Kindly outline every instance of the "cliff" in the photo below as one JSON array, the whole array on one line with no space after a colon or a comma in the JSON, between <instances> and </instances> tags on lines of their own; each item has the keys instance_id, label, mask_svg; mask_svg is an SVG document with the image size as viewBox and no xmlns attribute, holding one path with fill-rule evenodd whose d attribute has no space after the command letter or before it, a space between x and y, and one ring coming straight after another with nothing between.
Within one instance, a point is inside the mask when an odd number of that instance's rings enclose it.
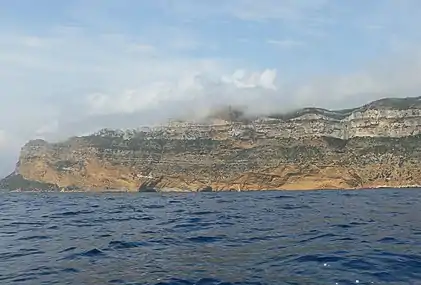
<instances>
[{"instance_id":1,"label":"cliff","mask_svg":"<svg viewBox=\"0 0 421 285\"><path fill-rule=\"evenodd\" d=\"M235 115L212 117L210 121L198 123L184 122L175 122L156 128L143 128L136 130L104 130L88 136L70 138L66 141L52 144L42 140L29 141L22 149L15 172L0 182L0 188L78 189L86 191L109 190L150 191L154 189L169 190L199 191L297 189L339 189L381 187L397 187L421 184L421 97L398 99L382 99L354 109L334 111L317 108L308 108L287 114L275 114L253 118Z\"/></svg>"}]
</instances>

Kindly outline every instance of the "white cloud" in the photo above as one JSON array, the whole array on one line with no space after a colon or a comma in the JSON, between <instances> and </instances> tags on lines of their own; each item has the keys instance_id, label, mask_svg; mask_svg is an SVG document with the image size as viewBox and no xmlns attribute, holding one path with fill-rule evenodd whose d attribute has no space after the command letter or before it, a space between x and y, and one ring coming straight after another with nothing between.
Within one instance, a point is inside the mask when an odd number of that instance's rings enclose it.
<instances>
[{"instance_id":1,"label":"white cloud","mask_svg":"<svg viewBox=\"0 0 421 285\"><path fill-rule=\"evenodd\" d=\"M237 70L230 76L226 76L222 77L222 81L228 84L233 84L235 87L240 89L245 88L255 88L260 87L266 89L277 90L275 79L276 81L277 71L274 69L267 69L262 72L254 72L248 73L244 70Z\"/></svg>"},{"instance_id":2,"label":"white cloud","mask_svg":"<svg viewBox=\"0 0 421 285\"><path fill-rule=\"evenodd\" d=\"M248 105L258 97L262 95L261 91L275 91L276 70L270 70L268 69L261 72L247 72L244 70L237 70L231 75L213 79L201 73L188 74L167 82L157 82L143 86L134 90L126 90L116 94L91 94L87 99L88 108L92 115L99 115L129 113L156 109L163 113L163 118L168 114L174 114L179 113L174 108L178 108L184 104L187 104L194 109L200 105L202 109L211 109L217 105L226 104L237 104ZM181 108L179 111L184 112Z\"/></svg>"},{"instance_id":3,"label":"white cloud","mask_svg":"<svg viewBox=\"0 0 421 285\"><path fill-rule=\"evenodd\" d=\"M35 135L38 137L42 137L47 135L53 134L57 132L59 128L59 123L57 120L53 120L53 121L46 123L48 124L43 125L35 131Z\"/></svg>"},{"instance_id":4,"label":"white cloud","mask_svg":"<svg viewBox=\"0 0 421 285\"><path fill-rule=\"evenodd\" d=\"M276 40L270 39L272 40L267 40L267 43L273 45L283 48L290 48L299 47L304 45L304 42L295 40L288 39L282 40Z\"/></svg>"},{"instance_id":5,"label":"white cloud","mask_svg":"<svg viewBox=\"0 0 421 285\"><path fill-rule=\"evenodd\" d=\"M62 28L46 38L36 37L36 42L49 44L37 44L47 51L23 44L22 39L35 37L30 35L10 37L8 42L15 45L7 48L0 46L0 53L7 56L0 57L0 79L3 83L0 87L0 94L4 99L0 108L0 119L5 122L9 122L9 118L13 118L13 126L1 126L23 141L37 135L50 135L56 131L65 134L66 128L60 127L72 124L68 129L67 136L79 131L73 122L88 121L95 117L143 112L153 109L162 113L161 118L175 115L187 105L193 110L221 104L244 104L256 109L281 108L311 104L340 107L353 103L356 97L364 95L364 100L375 99L385 94L396 96L405 96L420 90L421 59L416 52L409 53L406 60L397 55L396 63L391 59L385 59L384 64L378 68L362 68L359 72L320 77L308 80L297 80L294 85L279 85L278 73L287 71L280 68L264 68L259 71L248 66L247 62L236 62L225 59L184 57L168 55L141 39L128 39L123 34L87 36L82 29L66 29ZM133 54L130 50L136 47L140 51ZM120 119L122 127L126 120ZM98 123L98 127L102 126L106 123Z\"/></svg>"},{"instance_id":6,"label":"white cloud","mask_svg":"<svg viewBox=\"0 0 421 285\"><path fill-rule=\"evenodd\" d=\"M137 44L130 44L127 49L129 52L133 52L150 53L155 53L157 52L157 48L154 46L153 45L140 43L135 43Z\"/></svg>"},{"instance_id":7,"label":"white cloud","mask_svg":"<svg viewBox=\"0 0 421 285\"><path fill-rule=\"evenodd\" d=\"M170 46L175 49L178 50L183 50L185 51L190 50L194 50L202 46L201 43L191 38L187 38L179 37L170 42Z\"/></svg>"},{"instance_id":8,"label":"white cloud","mask_svg":"<svg viewBox=\"0 0 421 285\"><path fill-rule=\"evenodd\" d=\"M38 48L42 48L47 46L47 44L44 40L39 37L35 37L31 36L32 37L28 37L21 39L23 40L23 44L28 46L29 47Z\"/></svg>"},{"instance_id":9,"label":"white cloud","mask_svg":"<svg viewBox=\"0 0 421 285\"><path fill-rule=\"evenodd\" d=\"M20 132L20 136L26 139L44 132L51 127L51 121L72 121L76 115L79 119L95 114L108 113L114 110L136 110L147 101L151 104L158 92L162 92L162 87L178 80L180 85L184 83L179 78L186 78L191 74L217 74L226 67L229 61L223 63L217 59L178 57L167 54L139 39L128 38L123 35L113 34L89 35L80 29L66 29L62 28L43 38L37 37L37 42L49 42L41 49L34 49L32 44L26 45L22 39L35 37L30 35L16 35L1 39L8 45L0 45L0 96L3 100L0 106L0 119L4 122L13 117L13 125L5 126L15 132ZM94 109L87 109L85 103L88 98L92 101L94 97L89 94L113 94L121 98L113 100L122 103L115 105L103 101L97 96ZM124 104L128 102L135 102L132 107Z\"/></svg>"},{"instance_id":10,"label":"white cloud","mask_svg":"<svg viewBox=\"0 0 421 285\"><path fill-rule=\"evenodd\" d=\"M361 71L345 74L320 76L312 79L296 79L295 84L284 82L281 86L278 74L289 71L278 68L265 68L257 70L246 62L237 62L226 59L185 57L169 55L161 52L159 48L146 43L143 39L129 39L120 34L88 36L80 29L65 30L38 40L49 44L43 46L47 53L23 44L21 39L32 36L16 36L15 46L8 48L0 47L2 54L15 55L16 62L5 56L0 62L0 74L0 94L4 99L0 108L0 119L6 123L13 117L13 123L0 126L17 138L20 143L36 136L51 138L71 136L110 125L117 127L160 121L189 113L196 114L224 104L243 105L256 112L275 111L308 105L315 105L323 107L344 107L384 96L408 96L420 90L421 58L416 51L408 52L407 60L397 54L395 60L385 59L379 67L362 67ZM135 46L139 51L133 53Z\"/></svg>"},{"instance_id":11,"label":"white cloud","mask_svg":"<svg viewBox=\"0 0 421 285\"><path fill-rule=\"evenodd\" d=\"M122 113L132 113L144 109L153 107L157 104L159 104L160 96L169 96L165 85L161 86L145 86L144 88L137 90L126 90L116 94L101 94L97 93L88 95L87 100L88 108L91 115L117 114Z\"/></svg>"},{"instance_id":12,"label":"white cloud","mask_svg":"<svg viewBox=\"0 0 421 285\"><path fill-rule=\"evenodd\" d=\"M19 150L22 142L15 138L4 130L0 129L0 176L4 176L7 175L13 171L14 167L19 155Z\"/></svg>"},{"instance_id":13,"label":"white cloud","mask_svg":"<svg viewBox=\"0 0 421 285\"><path fill-rule=\"evenodd\" d=\"M0 130L0 149L2 149L6 146L8 146L6 134L4 130Z\"/></svg>"},{"instance_id":14,"label":"white cloud","mask_svg":"<svg viewBox=\"0 0 421 285\"><path fill-rule=\"evenodd\" d=\"M406 50L407 54L397 53L394 58L388 58L378 62L366 66L359 71L346 74L342 74L329 76L320 76L298 86L295 93L299 103L305 102L310 105L337 108L344 108L364 104L370 101L386 97L397 97L420 96L421 88L421 53L416 49Z\"/></svg>"}]
</instances>

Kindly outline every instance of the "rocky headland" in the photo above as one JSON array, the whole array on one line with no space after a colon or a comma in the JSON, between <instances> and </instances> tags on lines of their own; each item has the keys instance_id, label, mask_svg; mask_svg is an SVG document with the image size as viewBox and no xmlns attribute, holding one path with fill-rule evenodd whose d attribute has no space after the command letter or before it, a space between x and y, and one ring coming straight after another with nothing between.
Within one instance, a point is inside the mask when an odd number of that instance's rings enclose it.
<instances>
[{"instance_id":1,"label":"rocky headland","mask_svg":"<svg viewBox=\"0 0 421 285\"><path fill-rule=\"evenodd\" d=\"M201 122L172 122L159 127L145 127L134 130L113 130L105 129L91 135L71 138L58 143L50 143L43 140L33 140L23 146L14 172L0 182L0 188L15 190L90 191L216 191L277 190L344 189L390 187L407 187L421 185L421 97L413 98L388 98L372 102L358 108L334 111L318 108L306 108L291 113L252 117L245 115L240 111L229 108L219 112Z\"/></svg>"}]
</instances>

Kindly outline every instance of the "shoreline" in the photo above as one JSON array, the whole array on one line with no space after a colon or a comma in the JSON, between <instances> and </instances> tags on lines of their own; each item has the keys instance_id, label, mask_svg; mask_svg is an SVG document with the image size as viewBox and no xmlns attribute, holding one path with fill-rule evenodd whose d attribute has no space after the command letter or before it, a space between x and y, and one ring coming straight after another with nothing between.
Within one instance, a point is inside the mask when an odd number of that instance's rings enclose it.
<instances>
[{"instance_id":1,"label":"shoreline","mask_svg":"<svg viewBox=\"0 0 421 285\"><path fill-rule=\"evenodd\" d=\"M120 193L118 194L126 193L130 194L137 193L200 193L219 193L242 192L294 192L329 191L358 191L373 190L408 189L421 189L421 185L406 185L396 186L381 185L377 186L360 187L352 188L341 188L333 189L335 188L312 189L277 189L255 190L224 190L202 191L198 191L175 189L154 189L151 191L142 191L120 190L95 190L91 191L87 190L44 190L13 190L3 189L4 192L15 193L80 193L99 194Z\"/></svg>"}]
</instances>

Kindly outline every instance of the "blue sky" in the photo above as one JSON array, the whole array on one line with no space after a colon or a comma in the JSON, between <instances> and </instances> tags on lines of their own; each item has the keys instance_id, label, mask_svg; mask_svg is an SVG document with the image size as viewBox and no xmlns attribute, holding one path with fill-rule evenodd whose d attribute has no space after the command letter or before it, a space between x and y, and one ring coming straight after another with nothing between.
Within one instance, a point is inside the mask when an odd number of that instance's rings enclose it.
<instances>
[{"instance_id":1,"label":"blue sky","mask_svg":"<svg viewBox=\"0 0 421 285\"><path fill-rule=\"evenodd\" d=\"M421 20L421 2L416 0L341 1L337 0L62 0L13 0L0 3L0 144L0 158L7 169L11 168L20 148L28 139L40 137L52 140L93 132L103 127L133 127L181 116L202 116L211 108L223 104L241 104L257 112L282 111L297 107L316 106L331 108L346 108L387 96L401 97L418 95L421 88L421 34L418 30Z\"/></svg>"}]
</instances>

